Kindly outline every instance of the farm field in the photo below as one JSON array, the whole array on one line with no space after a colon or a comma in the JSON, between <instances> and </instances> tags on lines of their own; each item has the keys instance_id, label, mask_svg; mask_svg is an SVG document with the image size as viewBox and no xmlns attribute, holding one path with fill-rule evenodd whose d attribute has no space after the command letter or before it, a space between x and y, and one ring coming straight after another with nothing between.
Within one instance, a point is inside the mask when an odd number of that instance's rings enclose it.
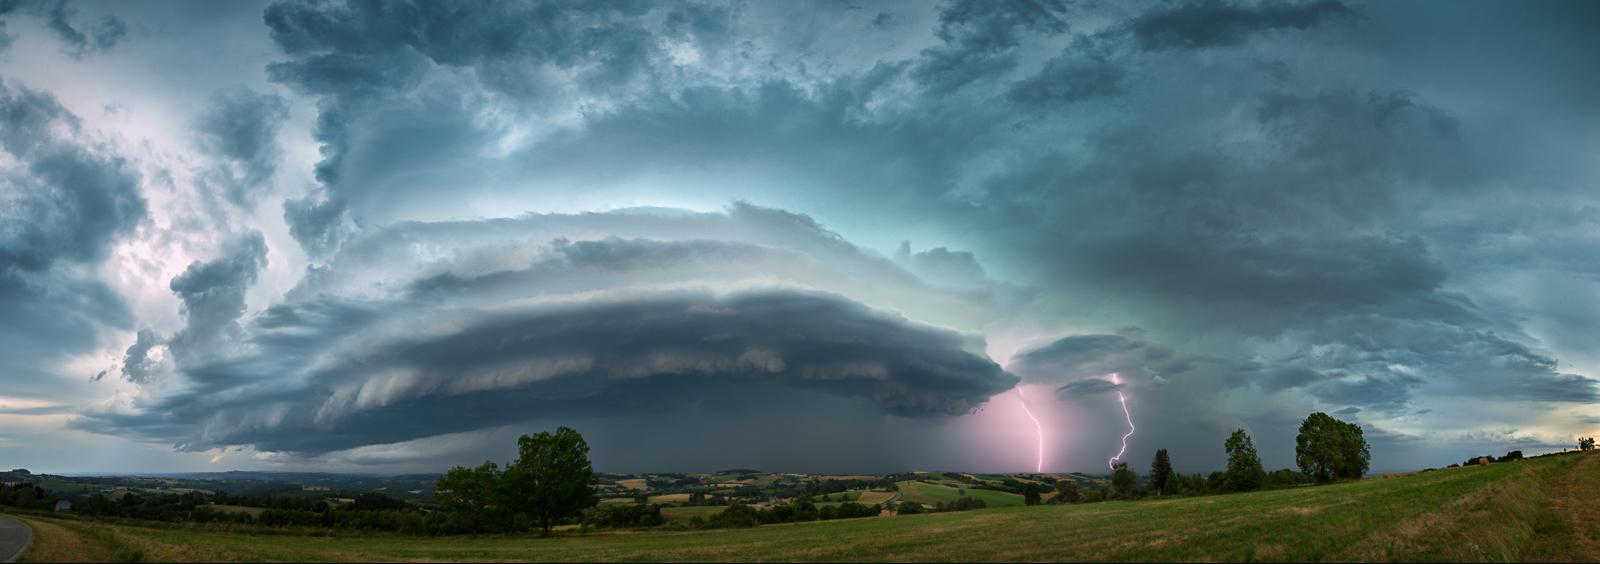
<instances>
[{"instance_id":1,"label":"farm field","mask_svg":"<svg viewBox=\"0 0 1600 564\"><path fill-rule=\"evenodd\" d=\"M1060 506L1004 507L966 512L765 526L743 530L561 534L549 539L526 536L415 538L385 536L321 537L213 532L199 529L142 527L20 516L44 531L33 550L40 554L61 554L67 544L74 558L135 554L151 561L323 561L420 560L794 561L799 560L946 561L1059 560L1156 561L1272 560L1285 561L1594 561L1600 558L1600 525L1591 501L1600 495L1600 455L1586 453L1321 486L1217 496Z\"/></svg>"},{"instance_id":2,"label":"farm field","mask_svg":"<svg viewBox=\"0 0 1600 564\"><path fill-rule=\"evenodd\" d=\"M858 492L847 492L850 494L848 499L836 497L839 502L850 501L867 505L880 504L893 498L894 493L885 491L862 491Z\"/></svg>"},{"instance_id":3,"label":"farm field","mask_svg":"<svg viewBox=\"0 0 1600 564\"><path fill-rule=\"evenodd\" d=\"M707 518L714 514L726 508L722 506L673 506L671 507L663 507L661 510L662 515L668 522L687 522L696 516Z\"/></svg>"},{"instance_id":4,"label":"farm field","mask_svg":"<svg viewBox=\"0 0 1600 564\"><path fill-rule=\"evenodd\" d=\"M962 496L962 488L952 486L931 484L918 481L897 482L904 501L914 501L927 505L939 502L952 503ZM983 500L988 507L1019 506L1024 505L1024 497L1013 493L989 490L965 488L965 496Z\"/></svg>"}]
</instances>

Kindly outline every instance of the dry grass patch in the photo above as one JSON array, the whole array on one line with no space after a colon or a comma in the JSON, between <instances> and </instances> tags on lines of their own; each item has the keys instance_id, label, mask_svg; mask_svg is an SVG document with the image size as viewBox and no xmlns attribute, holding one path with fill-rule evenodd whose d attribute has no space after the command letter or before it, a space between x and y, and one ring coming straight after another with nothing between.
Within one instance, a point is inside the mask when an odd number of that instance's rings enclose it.
<instances>
[{"instance_id":1,"label":"dry grass patch","mask_svg":"<svg viewBox=\"0 0 1600 564\"><path fill-rule=\"evenodd\" d=\"M874 491L863 491L855 502L866 505L880 504L892 498L894 494L890 492Z\"/></svg>"},{"instance_id":2,"label":"dry grass patch","mask_svg":"<svg viewBox=\"0 0 1600 564\"><path fill-rule=\"evenodd\" d=\"M36 562L113 562L117 560L115 551L97 540L53 520L13 516L26 524L33 530L34 538L32 545L18 561L23 563Z\"/></svg>"},{"instance_id":3,"label":"dry grass patch","mask_svg":"<svg viewBox=\"0 0 1600 564\"><path fill-rule=\"evenodd\" d=\"M1550 479L1551 509L1567 525L1575 545L1576 561L1600 562L1600 505L1595 502L1600 499L1600 453L1566 455L1580 458L1571 471L1557 473Z\"/></svg>"}]
</instances>

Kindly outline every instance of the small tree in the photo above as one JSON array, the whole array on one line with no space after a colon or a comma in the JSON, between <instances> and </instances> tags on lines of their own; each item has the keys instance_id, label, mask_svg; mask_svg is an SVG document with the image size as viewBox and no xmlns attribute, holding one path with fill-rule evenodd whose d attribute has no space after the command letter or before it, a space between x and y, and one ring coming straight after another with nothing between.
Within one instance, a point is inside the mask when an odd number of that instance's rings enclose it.
<instances>
[{"instance_id":1,"label":"small tree","mask_svg":"<svg viewBox=\"0 0 1600 564\"><path fill-rule=\"evenodd\" d=\"M1031 506L1040 504L1042 493L1042 489L1038 484L1030 483L1024 486L1023 490L1023 494L1025 505Z\"/></svg>"},{"instance_id":2,"label":"small tree","mask_svg":"<svg viewBox=\"0 0 1600 564\"><path fill-rule=\"evenodd\" d=\"M1063 479L1056 482L1056 488L1058 495L1052 500L1057 503L1076 503L1080 501L1080 495L1075 481L1071 479Z\"/></svg>"},{"instance_id":3,"label":"small tree","mask_svg":"<svg viewBox=\"0 0 1600 564\"><path fill-rule=\"evenodd\" d=\"M1595 447L1595 439L1592 437L1579 438L1579 450L1586 451L1593 450Z\"/></svg>"},{"instance_id":4,"label":"small tree","mask_svg":"<svg viewBox=\"0 0 1600 564\"><path fill-rule=\"evenodd\" d=\"M898 504L897 509L897 515L906 515L921 514L925 512L924 507L919 502L911 501L906 501Z\"/></svg>"},{"instance_id":5,"label":"small tree","mask_svg":"<svg viewBox=\"0 0 1600 564\"><path fill-rule=\"evenodd\" d=\"M580 514L582 510L597 504L594 476L588 454L589 448L579 432L566 427L560 427L554 433L542 432L532 436L524 435L518 440L520 457L505 469L502 480L506 487L506 500L509 509L526 515L538 522L544 534L548 535L556 521Z\"/></svg>"},{"instance_id":6,"label":"small tree","mask_svg":"<svg viewBox=\"0 0 1600 564\"><path fill-rule=\"evenodd\" d=\"M1225 488L1230 491L1251 491L1260 489L1265 477L1265 472L1251 438L1245 430L1239 428L1225 441L1225 451L1229 457L1225 479Z\"/></svg>"},{"instance_id":7,"label":"small tree","mask_svg":"<svg viewBox=\"0 0 1600 564\"><path fill-rule=\"evenodd\" d=\"M1132 497L1133 491L1137 484L1137 475L1133 470L1129 469L1126 463L1119 462L1113 465L1114 470L1112 481L1113 489L1119 498L1127 499Z\"/></svg>"},{"instance_id":8,"label":"small tree","mask_svg":"<svg viewBox=\"0 0 1600 564\"><path fill-rule=\"evenodd\" d=\"M1167 449L1159 449L1156 453L1153 462L1150 476L1151 488L1155 490L1158 496L1162 494L1166 489L1173 474L1173 472Z\"/></svg>"}]
</instances>

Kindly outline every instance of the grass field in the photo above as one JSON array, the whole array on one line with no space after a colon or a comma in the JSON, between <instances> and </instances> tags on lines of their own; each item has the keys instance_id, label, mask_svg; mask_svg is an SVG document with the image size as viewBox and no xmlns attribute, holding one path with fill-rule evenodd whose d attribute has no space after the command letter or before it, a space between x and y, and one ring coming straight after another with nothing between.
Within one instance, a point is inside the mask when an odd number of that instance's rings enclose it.
<instances>
[{"instance_id":1,"label":"grass field","mask_svg":"<svg viewBox=\"0 0 1600 564\"><path fill-rule=\"evenodd\" d=\"M66 554L63 559L92 560L120 554L137 554L151 561L355 561L388 560L471 561L495 560L718 561L870 560L875 561L1038 561L1043 560L1176 561L1257 560L1310 561L1600 561L1600 454L1562 456L1315 487L1218 496L1061 506L1006 507L958 513L873 518L770 526L744 530L567 534L545 539L528 536L434 538L372 537L316 537L212 532L200 529L138 527L23 517L41 532L29 559Z\"/></svg>"},{"instance_id":2,"label":"grass field","mask_svg":"<svg viewBox=\"0 0 1600 564\"><path fill-rule=\"evenodd\" d=\"M945 485L936 485L915 481L897 482L904 501L914 501L927 505L931 505L938 502L950 503L960 498L962 488ZM1025 504L1021 495L998 491L966 488L966 496L983 500L988 507L1020 506Z\"/></svg>"}]
</instances>

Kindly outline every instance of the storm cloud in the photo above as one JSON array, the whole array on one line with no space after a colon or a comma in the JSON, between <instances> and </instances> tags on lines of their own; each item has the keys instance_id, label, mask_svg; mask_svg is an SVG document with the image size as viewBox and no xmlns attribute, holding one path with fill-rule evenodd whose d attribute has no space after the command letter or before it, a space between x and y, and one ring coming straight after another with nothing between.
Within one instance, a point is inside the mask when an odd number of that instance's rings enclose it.
<instances>
[{"instance_id":1,"label":"storm cloud","mask_svg":"<svg viewBox=\"0 0 1600 564\"><path fill-rule=\"evenodd\" d=\"M781 292L758 292L716 296L692 292L678 295L524 308L471 318L464 311L405 318L407 326L449 326L435 335L393 334L397 320L372 319L366 327L295 325L286 321L307 315L305 311L273 311L260 321L255 345L267 353L190 370L200 389L149 406L143 416L106 415L93 425L144 434L194 450L245 444L264 450L309 454L401 441L557 416L665 412L692 403L733 400L729 392L768 382L861 399L884 414L913 417L962 415L1016 381L982 356L963 351L960 335L913 324L828 295ZM278 346L322 342L330 356L299 367ZM236 391L263 388L263 378L281 383L241 397ZM271 375L286 370L294 377Z\"/></svg>"},{"instance_id":2,"label":"storm cloud","mask_svg":"<svg viewBox=\"0 0 1600 564\"><path fill-rule=\"evenodd\" d=\"M253 449L260 465L389 460L446 443L481 444L523 426L581 420L626 443L621 426L644 422L661 436L702 432L741 416L775 427L778 414L838 422L818 436L852 438L850 460L891 452L894 442L954 441L896 463L1008 468L1026 463L977 430L1010 428L1013 388L1061 432L1049 467L1098 470L1125 423L1105 375L1116 372L1139 425L1128 459L1168 447L1181 471L1215 470L1228 431L1249 428L1271 467L1290 465L1293 428L1311 411L1337 412L1373 437L1376 470L1434 465L1510 445L1556 445L1594 429L1600 322L1595 143L1600 82L1591 71L1596 9L1586 2L1522 5L1269 0L1108 4L1043 1L852 4L507 2L473 7L427 2L264 2L254 7L138 11L60 2L8 4L0 140L5 150L0 267L1 344L42 358L0 362L14 374L104 374L90 395L38 377L28 394L97 398L78 410L82 428L191 451ZM189 54L219 28L246 45L205 61ZM733 436L727 450L790 463L749 436ZM618 449L605 454L644 468L668 452ZM770 404L766 417L718 411ZM730 460L708 449L679 457ZM971 443L991 449L958 461Z\"/></svg>"},{"instance_id":3,"label":"storm cloud","mask_svg":"<svg viewBox=\"0 0 1600 564\"><path fill-rule=\"evenodd\" d=\"M197 126L201 148L221 158L222 163L215 172L218 181L224 185L226 197L235 204L245 206L253 204L266 183L273 175L282 152L276 139L282 122L287 118L287 104L281 97L271 94L260 94L243 88L215 93L211 107L201 118Z\"/></svg>"},{"instance_id":4,"label":"storm cloud","mask_svg":"<svg viewBox=\"0 0 1600 564\"><path fill-rule=\"evenodd\" d=\"M137 399L132 409L89 414L79 425L101 432L124 432L194 450L239 447L309 457L350 449L502 427L541 418L661 413L759 395L764 403L787 404L786 396L762 392L774 385L853 399L875 413L904 418L946 418L966 415L1018 381L982 354L982 337L912 321L899 313L869 307L855 298L912 312L941 311L956 326L980 324L985 310L968 301L990 290L965 276L953 287L929 284L888 259L864 252L803 216L738 203L722 214L657 210L397 226L355 238L289 293L290 301L267 309L241 325L244 292L267 261L259 234L238 238L215 260L195 262L171 282L188 324L169 344L186 383L173 393ZM142 375L149 344L142 341L129 350L124 369ZM942 250L934 257L963 256Z\"/></svg>"},{"instance_id":5,"label":"storm cloud","mask_svg":"<svg viewBox=\"0 0 1600 564\"><path fill-rule=\"evenodd\" d=\"M13 39L5 33L6 20L19 15L27 15L40 19L51 33L63 43L63 52L76 59L88 54L107 51L126 39L128 34L127 26L123 20L112 14L103 15L97 20L87 22L79 16L76 6L66 0L13 0L0 7L0 49L10 45Z\"/></svg>"},{"instance_id":6,"label":"storm cloud","mask_svg":"<svg viewBox=\"0 0 1600 564\"><path fill-rule=\"evenodd\" d=\"M1197 48L1236 45L1249 39L1251 35L1283 30L1308 29L1342 17L1354 17L1357 12L1339 0L1319 0L1307 2L1290 2L1278 0L1247 3L1221 2L1177 2L1154 9L1133 19L1127 26L1143 49Z\"/></svg>"},{"instance_id":7,"label":"storm cloud","mask_svg":"<svg viewBox=\"0 0 1600 564\"><path fill-rule=\"evenodd\" d=\"M0 358L0 374L21 389L45 387L61 358L90 350L101 342L106 331L127 328L134 322L126 303L114 289L90 273L89 267L106 257L116 240L133 232L146 217L146 202L139 190L140 176L115 152L97 143L83 131L78 117L63 107L53 95L10 84L0 84L0 145L5 159L0 165L0 316L7 320L0 327L0 339L10 351L29 351Z\"/></svg>"}]
</instances>

